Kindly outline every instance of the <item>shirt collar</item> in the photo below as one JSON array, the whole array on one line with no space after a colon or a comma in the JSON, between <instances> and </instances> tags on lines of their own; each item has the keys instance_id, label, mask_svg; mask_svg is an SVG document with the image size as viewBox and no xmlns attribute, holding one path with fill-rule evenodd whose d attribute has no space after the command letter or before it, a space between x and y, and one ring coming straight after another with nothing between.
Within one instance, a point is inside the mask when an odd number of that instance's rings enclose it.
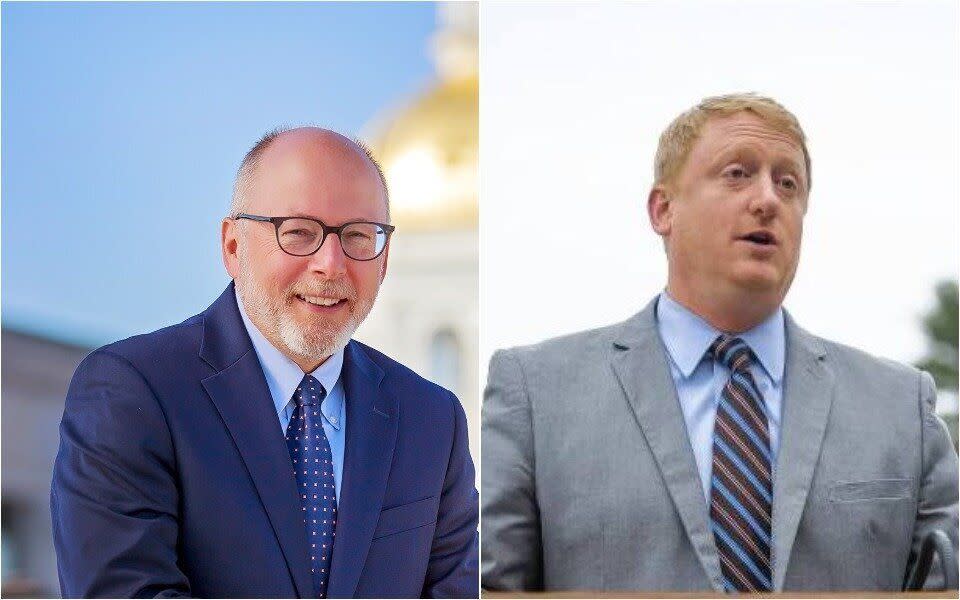
<instances>
[{"instance_id":1,"label":"shirt collar","mask_svg":"<svg viewBox=\"0 0 960 600\"><path fill-rule=\"evenodd\" d=\"M239 294L235 291L239 311L246 329L259 359L278 414L283 412L303 378L305 374L298 365L274 346L251 321L246 313ZM344 360L344 349L332 355L314 370L311 375L318 380L326 392L326 396L321 404L321 412L327 420L335 429L339 430L343 421L342 416L344 395L332 393L339 380Z\"/></svg>"},{"instance_id":2,"label":"shirt collar","mask_svg":"<svg viewBox=\"0 0 960 600\"><path fill-rule=\"evenodd\" d=\"M665 290L660 296L656 309L658 328L669 355L684 377L689 378L715 339L722 333L697 315L677 302ZM785 336L783 310L779 307L773 314L753 328L738 335L751 349L764 370L775 384L779 384L783 377L785 361Z\"/></svg>"}]
</instances>

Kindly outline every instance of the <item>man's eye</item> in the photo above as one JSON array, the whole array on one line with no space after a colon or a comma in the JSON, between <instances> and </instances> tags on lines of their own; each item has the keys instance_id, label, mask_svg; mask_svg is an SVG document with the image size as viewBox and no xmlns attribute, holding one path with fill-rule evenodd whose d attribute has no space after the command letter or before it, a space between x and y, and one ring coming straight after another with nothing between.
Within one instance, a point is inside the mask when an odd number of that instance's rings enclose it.
<instances>
[{"instance_id":1,"label":"man's eye","mask_svg":"<svg viewBox=\"0 0 960 600\"><path fill-rule=\"evenodd\" d=\"M784 177L780 179L780 185L785 188L791 190L796 190L798 186L797 181L792 177Z\"/></svg>"},{"instance_id":2,"label":"man's eye","mask_svg":"<svg viewBox=\"0 0 960 600\"><path fill-rule=\"evenodd\" d=\"M733 167L729 167L725 172L725 176L736 179L744 178L749 176L745 168L737 166Z\"/></svg>"},{"instance_id":3,"label":"man's eye","mask_svg":"<svg viewBox=\"0 0 960 600\"><path fill-rule=\"evenodd\" d=\"M304 229L293 229L295 230L290 230L283 232L283 235L288 236L300 237L307 236L312 236L314 232Z\"/></svg>"}]
</instances>

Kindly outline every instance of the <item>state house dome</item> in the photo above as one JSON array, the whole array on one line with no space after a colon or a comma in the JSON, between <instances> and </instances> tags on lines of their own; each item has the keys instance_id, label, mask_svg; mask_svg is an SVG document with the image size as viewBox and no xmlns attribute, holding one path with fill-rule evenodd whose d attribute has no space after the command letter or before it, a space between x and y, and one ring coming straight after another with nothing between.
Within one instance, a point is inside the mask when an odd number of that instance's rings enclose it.
<instances>
[{"instance_id":1,"label":"state house dome","mask_svg":"<svg viewBox=\"0 0 960 600\"><path fill-rule=\"evenodd\" d=\"M476 5L468 2L438 5L439 30L433 38L432 51L438 77L420 93L377 116L370 124L367 138L384 169L390 191L392 220L400 232L433 230L474 229L478 226L478 111L477 18Z\"/></svg>"}]
</instances>

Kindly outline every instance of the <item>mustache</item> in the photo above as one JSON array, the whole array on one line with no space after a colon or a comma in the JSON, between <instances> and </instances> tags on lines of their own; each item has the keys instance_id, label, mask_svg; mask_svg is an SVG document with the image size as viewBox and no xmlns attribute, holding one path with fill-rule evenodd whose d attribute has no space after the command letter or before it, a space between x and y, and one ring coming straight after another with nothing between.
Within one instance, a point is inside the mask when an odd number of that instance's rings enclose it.
<instances>
[{"instance_id":1,"label":"mustache","mask_svg":"<svg viewBox=\"0 0 960 600\"><path fill-rule=\"evenodd\" d=\"M338 298L353 299L356 294L352 286L345 280L330 280L322 282L300 283L294 285L288 290L290 295L313 296L335 297Z\"/></svg>"}]
</instances>

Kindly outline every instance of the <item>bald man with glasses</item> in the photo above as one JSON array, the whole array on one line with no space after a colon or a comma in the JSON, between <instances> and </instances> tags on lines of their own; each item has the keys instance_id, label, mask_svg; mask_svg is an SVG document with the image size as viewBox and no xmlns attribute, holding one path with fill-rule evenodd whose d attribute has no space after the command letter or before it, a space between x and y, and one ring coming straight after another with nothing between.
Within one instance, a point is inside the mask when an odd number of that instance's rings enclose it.
<instances>
[{"instance_id":1,"label":"bald man with glasses","mask_svg":"<svg viewBox=\"0 0 960 600\"><path fill-rule=\"evenodd\" d=\"M456 396L350 336L370 312L386 272L391 233L387 192L382 171L364 147L336 133L311 127L268 133L245 157L238 172L231 212L220 225L223 262L233 281L209 309L179 324L94 350L78 367L67 396L51 492L51 505L61 587L64 597L478 597L477 496L464 412Z\"/></svg>"}]
</instances>

